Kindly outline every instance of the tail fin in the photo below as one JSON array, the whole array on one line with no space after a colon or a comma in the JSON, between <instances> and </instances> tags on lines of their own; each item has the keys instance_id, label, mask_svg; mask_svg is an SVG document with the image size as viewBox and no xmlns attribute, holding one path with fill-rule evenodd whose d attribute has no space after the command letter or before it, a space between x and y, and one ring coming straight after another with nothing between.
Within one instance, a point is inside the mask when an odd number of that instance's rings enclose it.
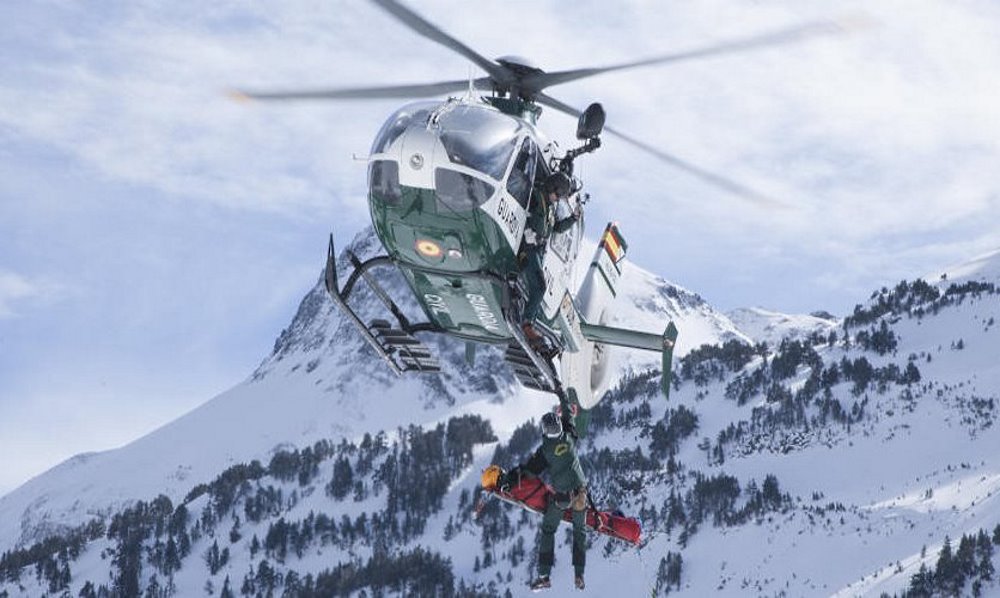
<instances>
[{"instance_id":1,"label":"tail fin","mask_svg":"<svg viewBox=\"0 0 1000 598\"><path fill-rule=\"evenodd\" d=\"M583 337L594 343L643 349L662 352L662 392L668 398L672 366L672 355L678 332L673 322L669 322L662 335L608 326L605 311L617 294L628 246L616 223L612 222L606 226L577 298L581 319L579 327Z\"/></svg>"},{"instance_id":2,"label":"tail fin","mask_svg":"<svg viewBox=\"0 0 1000 598\"><path fill-rule=\"evenodd\" d=\"M627 244L618 228L617 223L611 222L606 227L578 294L577 299L581 314L587 321L598 322L604 307L617 295L617 289L621 276L623 263L627 250Z\"/></svg>"}]
</instances>

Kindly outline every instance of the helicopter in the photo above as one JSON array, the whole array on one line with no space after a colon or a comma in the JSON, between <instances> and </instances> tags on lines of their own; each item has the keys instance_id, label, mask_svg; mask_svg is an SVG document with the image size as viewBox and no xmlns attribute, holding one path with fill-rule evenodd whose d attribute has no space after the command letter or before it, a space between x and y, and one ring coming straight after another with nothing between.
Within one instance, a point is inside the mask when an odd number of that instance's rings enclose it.
<instances>
[{"instance_id":1,"label":"helicopter","mask_svg":"<svg viewBox=\"0 0 1000 598\"><path fill-rule=\"evenodd\" d=\"M716 187L750 200L767 201L753 190L654 147L605 124L606 114L598 102L580 111L544 92L548 87L610 72L786 43L842 30L834 22L816 22L682 53L675 53L604 67L547 72L520 56L504 56L491 61L396 0L371 1L416 33L458 53L486 72L484 77L433 83L295 91L238 91L237 98L259 100L343 100L435 97L465 91L463 95L406 104L389 116L375 136L368 158L368 200L374 230L386 253L363 261L348 250L352 271L342 283L337 267L334 240L330 235L324 279L328 293L366 341L394 372L437 373L442 366L416 334L441 333L466 342L470 362L479 343L504 347L504 359L523 386L557 395L562 410L572 413L582 434L588 412L602 398L609 382L609 345L659 352L661 359L661 392L669 397L672 354L679 330L670 321L661 333L609 326L628 246L617 223L607 223L582 282L574 287L574 272L584 233L584 206L589 198L574 170L575 160L600 148L606 132ZM378 268L394 268L402 273L427 321L412 323L374 274ZM564 151L537 126L544 106L577 118L577 146ZM393 317L365 322L347 302L358 283L364 281ZM531 223L554 222L561 208L573 215L566 226L539 231ZM535 251L543 280L533 280L524 257ZM525 318L529 303L541 304L535 316Z\"/></svg>"}]
</instances>

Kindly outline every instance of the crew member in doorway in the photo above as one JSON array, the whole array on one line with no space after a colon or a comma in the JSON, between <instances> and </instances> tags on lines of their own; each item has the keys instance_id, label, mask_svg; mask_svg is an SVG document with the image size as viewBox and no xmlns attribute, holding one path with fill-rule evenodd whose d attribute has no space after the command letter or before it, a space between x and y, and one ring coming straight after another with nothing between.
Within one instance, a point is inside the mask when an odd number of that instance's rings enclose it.
<instances>
[{"instance_id":1,"label":"crew member in doorway","mask_svg":"<svg viewBox=\"0 0 1000 598\"><path fill-rule=\"evenodd\" d=\"M543 263L546 245L551 235L564 232L574 225L580 218L579 208L574 210L570 207L568 199L574 188L570 176L563 172L557 171L544 180L542 192L545 199L541 209L532 213L525 231L524 273L528 289L528 295L522 319L522 327L528 340L536 340L542 337L533 325L538 318L541 305L546 289L546 282L543 270Z\"/></svg>"}]
</instances>

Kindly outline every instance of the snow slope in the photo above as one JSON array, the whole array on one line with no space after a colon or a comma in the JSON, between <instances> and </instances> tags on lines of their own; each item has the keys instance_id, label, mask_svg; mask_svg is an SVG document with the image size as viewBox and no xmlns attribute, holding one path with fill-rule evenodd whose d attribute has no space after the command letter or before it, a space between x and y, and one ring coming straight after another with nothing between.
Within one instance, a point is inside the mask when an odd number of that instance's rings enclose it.
<instances>
[{"instance_id":1,"label":"snow slope","mask_svg":"<svg viewBox=\"0 0 1000 598\"><path fill-rule=\"evenodd\" d=\"M732 310L726 314L740 331L755 342L765 342L772 346L777 346L785 338L797 339L801 340L814 333L825 336L837 326L838 321L821 318L813 315L805 315L801 314L793 315L770 311L759 307Z\"/></svg>"},{"instance_id":2,"label":"snow slope","mask_svg":"<svg viewBox=\"0 0 1000 598\"><path fill-rule=\"evenodd\" d=\"M621 385L595 412L595 426L581 448L596 500L642 517L645 542L639 551L595 537L588 555L588 592L594 595L645 595L664 590L660 573L668 554L684 557L677 595L849 596L901 592L922 565L934 567L943 542L1000 525L1000 326L1000 294L981 289L949 292L950 283L994 278L1000 270L999 251L952 270L935 298L867 318L884 295L835 327L822 325L837 338L810 337L820 322L756 310L743 313L744 330L694 295L634 266L627 268L618 317L631 325L660 327L667 317L676 319L683 340L676 387L668 403L656 393L656 380L635 376L650 360L641 354L623 354L618 374ZM386 430L391 441L396 427L415 423L427 427L465 413L480 414L491 423L501 442L476 446L471 463L449 482L442 506L427 517L423 534L391 549L429 548L447 559L456 578L494 594L526 595L538 520L504 505L484 523L501 526L492 538L467 520L479 473L519 425L552 406L551 398L516 387L486 351L471 369L463 364L461 345L437 343L447 368L441 377L394 379L364 348L317 287L304 300L292 324L280 335L274 352L248 380L173 423L117 451L78 457L39 477L0 500L0 550L101 513L107 515L135 498L149 500L162 491L176 502L197 483L211 480L226 466L320 439L357 439L362 433ZM323 463L315 480L305 485L264 476L249 492L280 488L285 505L259 523L243 522L241 538L207 535L193 541L192 556L172 578L178 595L189 595L254 578L265 559L282 573L315 574L340 562L370 558L376 547L364 538L342 545L308 544L300 556L254 555L250 537L266 538L280 522L300 522L317 513L353 518L388 508L385 494L333 500L322 488L333 481L332 467ZM73 564L72 594L87 580L107 581L110 565L102 555L116 546L104 536L94 541ZM725 354L722 347L692 351L703 344L778 338L793 338L781 352ZM666 457L657 444L682 407L697 417L695 426ZM560 532L552 596L573 595L567 547ZM232 550L228 564L214 574L206 570L203 555L215 540ZM773 478L781 496L766 507L750 509L752 496ZM732 503L718 507L718 496L703 489L713 480L737 484ZM19 582L29 596L44 593L45 585L26 573ZM191 513L209 512L210 498L201 495L186 506ZM676 495L686 519L671 523L667 511ZM361 253L373 251L371 236L360 235L352 245ZM878 352L871 338L891 333L892 347ZM223 516L225 527L243 512L239 505ZM865 370L871 373L862 385L847 373ZM994 579L984 590L997 595L1000 585Z\"/></svg>"},{"instance_id":3,"label":"snow slope","mask_svg":"<svg viewBox=\"0 0 1000 598\"><path fill-rule=\"evenodd\" d=\"M1000 317L1000 301L995 297L967 302L922 320L905 318L892 326L900 341L896 354L870 359L875 366L901 363L914 354L923 378L911 400L898 388L882 394L869 390L858 397L842 386L833 391L844 407L867 400L870 419L852 428L789 431L763 450L749 455L734 455L712 469L742 478L772 473L799 503L799 508L755 525L721 532L721 537L697 536L684 554L687 561L698 562L707 575L691 574L690 595L773 595L783 591L790 595L876 595L904 590L922 562L933 567L946 534L954 541L962 534L991 529L1000 522L1000 436L995 408L981 409L975 406L975 398L1000 407L1000 333L995 326L985 327L989 317ZM712 391L700 404L686 393L678 393L679 399L699 408L706 426L698 433L711 439L733 419L752 417L750 411L764 403L748 404L739 411ZM859 356L858 350L839 347L820 349L826 363ZM847 511L838 512L825 508L832 503L844 504ZM964 350L951 349L951 341L964 340ZM697 458L688 446L690 460Z\"/></svg>"},{"instance_id":4,"label":"snow slope","mask_svg":"<svg viewBox=\"0 0 1000 598\"><path fill-rule=\"evenodd\" d=\"M925 277L930 282L937 282L941 285L945 285L951 282L957 282L965 280L979 280L989 282L1000 282L1000 249L985 253L965 262L954 265Z\"/></svg>"}]
</instances>

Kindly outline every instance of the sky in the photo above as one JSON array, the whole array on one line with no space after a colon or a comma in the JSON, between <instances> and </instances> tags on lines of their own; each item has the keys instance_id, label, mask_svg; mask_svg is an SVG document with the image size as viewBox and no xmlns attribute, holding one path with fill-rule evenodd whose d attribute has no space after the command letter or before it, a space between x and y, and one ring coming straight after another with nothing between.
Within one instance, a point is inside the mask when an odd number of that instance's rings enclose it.
<instances>
[{"instance_id":1,"label":"sky","mask_svg":"<svg viewBox=\"0 0 1000 598\"><path fill-rule=\"evenodd\" d=\"M0 6L0 220L0 495L73 454L117 447L184 413L246 378L263 358L321 272L328 233L345 241L368 224L364 158L378 126L401 102L391 101L267 105L232 103L222 91L233 87L285 89L426 82L480 76L465 60L407 30L372 4L348 0L79 2L40 0ZM986 0L907 0L818 2L795 0L707 0L699 3L619 2L612 12L599 0L565 3L435 0L412 5L432 21L485 56L523 55L549 71L603 65L702 46L820 19L836 19L846 31L789 46L610 74L549 89L550 94L576 107L602 101L612 125L684 159L745 184L781 204L776 209L719 191L608 136L600 151L577 160L577 171L592 197L587 212L590 234L616 219L629 241L630 260L699 294L721 310L752 306L799 314L823 309L842 316L880 286L914 278L1000 247L1000 4ZM573 143L574 120L548 111L540 126L566 147Z\"/></svg>"}]
</instances>

